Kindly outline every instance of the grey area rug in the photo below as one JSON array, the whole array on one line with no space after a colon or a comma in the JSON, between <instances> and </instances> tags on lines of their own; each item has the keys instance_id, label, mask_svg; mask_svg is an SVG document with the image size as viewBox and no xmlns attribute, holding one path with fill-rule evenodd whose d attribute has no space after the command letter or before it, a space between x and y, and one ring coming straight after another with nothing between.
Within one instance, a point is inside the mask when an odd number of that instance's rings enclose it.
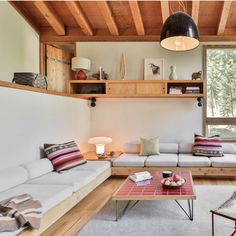
<instances>
[{"instance_id":1,"label":"grey area rug","mask_svg":"<svg viewBox=\"0 0 236 236\"><path fill-rule=\"evenodd\" d=\"M140 201L135 207L128 211L126 213L118 222L115 222L115 202L109 201L105 206L80 232L77 236L127 236L150 236L148 235L157 236L211 236L211 215L210 210L219 206L230 197L232 193L236 190L236 186L195 186L196 190L197 200L194 201L194 221L191 222L174 201ZM230 220L221 217L215 216L215 236L228 236L234 231L234 222ZM181 201L183 206L187 207L186 202ZM125 203L120 203L120 210L123 204Z\"/></svg>"}]
</instances>

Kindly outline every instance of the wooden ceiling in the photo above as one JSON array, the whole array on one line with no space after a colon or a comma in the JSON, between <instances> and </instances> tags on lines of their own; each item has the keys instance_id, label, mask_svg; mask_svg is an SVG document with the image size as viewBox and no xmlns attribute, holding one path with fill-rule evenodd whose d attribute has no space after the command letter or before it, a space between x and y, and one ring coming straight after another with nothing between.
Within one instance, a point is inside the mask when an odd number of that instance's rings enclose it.
<instances>
[{"instance_id":1,"label":"wooden ceiling","mask_svg":"<svg viewBox=\"0 0 236 236\"><path fill-rule=\"evenodd\" d=\"M12 5L29 23L39 34L41 42L50 43L66 43L80 41L158 41L160 37L160 33L164 20L172 13L181 10L186 12L193 17L199 28L201 41L236 41L236 2L232 1L183 1L179 2L175 1L76 1L9 1Z\"/></svg>"}]
</instances>

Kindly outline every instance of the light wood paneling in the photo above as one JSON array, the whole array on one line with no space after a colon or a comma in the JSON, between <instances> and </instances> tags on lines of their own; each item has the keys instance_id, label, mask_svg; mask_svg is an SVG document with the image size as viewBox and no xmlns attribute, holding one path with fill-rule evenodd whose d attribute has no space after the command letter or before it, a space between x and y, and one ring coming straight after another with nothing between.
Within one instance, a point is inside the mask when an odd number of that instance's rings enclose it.
<instances>
[{"instance_id":1,"label":"light wood paneling","mask_svg":"<svg viewBox=\"0 0 236 236\"><path fill-rule=\"evenodd\" d=\"M224 0L222 8L221 15L218 27L217 34L218 35L222 35L224 33L225 29L229 14L232 1L227 1L229 0L225 1Z\"/></svg>"},{"instance_id":2,"label":"light wood paneling","mask_svg":"<svg viewBox=\"0 0 236 236\"><path fill-rule=\"evenodd\" d=\"M136 94L136 84L134 83L108 83L108 94L117 95L131 95Z\"/></svg>"},{"instance_id":3,"label":"light wood paneling","mask_svg":"<svg viewBox=\"0 0 236 236\"><path fill-rule=\"evenodd\" d=\"M199 14L200 1L199 0L195 0L193 1L192 2L192 14L191 14L193 19L197 26L198 22Z\"/></svg>"},{"instance_id":4,"label":"light wood paneling","mask_svg":"<svg viewBox=\"0 0 236 236\"><path fill-rule=\"evenodd\" d=\"M153 95L164 94L165 90L165 84L163 83L143 83L141 84L137 83L137 94L140 95L145 95L143 94L149 95Z\"/></svg>"},{"instance_id":5,"label":"light wood paneling","mask_svg":"<svg viewBox=\"0 0 236 236\"><path fill-rule=\"evenodd\" d=\"M161 6L161 10L163 25L164 23L169 16L170 14L169 5L169 1L160 1Z\"/></svg>"}]
</instances>

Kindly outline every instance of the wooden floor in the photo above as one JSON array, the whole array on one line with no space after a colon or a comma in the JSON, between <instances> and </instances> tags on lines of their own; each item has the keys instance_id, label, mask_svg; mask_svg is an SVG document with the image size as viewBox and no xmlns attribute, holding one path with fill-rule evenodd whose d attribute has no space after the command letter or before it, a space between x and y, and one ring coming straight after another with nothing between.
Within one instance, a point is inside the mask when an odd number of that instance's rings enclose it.
<instances>
[{"instance_id":1,"label":"wooden floor","mask_svg":"<svg viewBox=\"0 0 236 236\"><path fill-rule=\"evenodd\" d=\"M78 234L78 233L86 223L102 209L104 205L108 202L111 197L113 193L120 185L124 179L122 178L110 178L98 187L90 194L72 209L54 224L46 231L41 235L46 236L73 236ZM193 180L196 185L236 185L236 179L228 178L222 179L214 178L216 179L202 178L198 178Z\"/></svg>"}]
</instances>

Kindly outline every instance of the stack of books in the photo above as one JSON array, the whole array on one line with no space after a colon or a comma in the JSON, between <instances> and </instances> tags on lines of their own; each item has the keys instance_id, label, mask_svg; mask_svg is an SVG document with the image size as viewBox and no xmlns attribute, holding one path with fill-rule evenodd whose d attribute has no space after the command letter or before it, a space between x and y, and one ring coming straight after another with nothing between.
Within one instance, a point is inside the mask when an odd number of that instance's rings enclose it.
<instances>
[{"instance_id":1,"label":"stack of books","mask_svg":"<svg viewBox=\"0 0 236 236\"><path fill-rule=\"evenodd\" d=\"M197 86L187 86L186 89L185 93L188 94L199 94L200 92L200 88Z\"/></svg>"},{"instance_id":2,"label":"stack of books","mask_svg":"<svg viewBox=\"0 0 236 236\"><path fill-rule=\"evenodd\" d=\"M147 171L143 171L145 172L138 172L131 175L129 177L132 181L137 182L148 180L153 178L152 177L151 174Z\"/></svg>"},{"instance_id":3,"label":"stack of books","mask_svg":"<svg viewBox=\"0 0 236 236\"><path fill-rule=\"evenodd\" d=\"M182 94L182 87L170 87L169 92L169 94Z\"/></svg>"}]
</instances>

